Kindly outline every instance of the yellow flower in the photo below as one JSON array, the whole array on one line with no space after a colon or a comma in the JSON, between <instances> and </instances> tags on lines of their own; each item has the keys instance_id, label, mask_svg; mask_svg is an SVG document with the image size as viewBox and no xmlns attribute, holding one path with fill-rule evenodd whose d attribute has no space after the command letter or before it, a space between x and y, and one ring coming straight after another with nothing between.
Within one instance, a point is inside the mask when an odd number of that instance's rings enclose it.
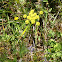
<instances>
[{"instance_id":1,"label":"yellow flower","mask_svg":"<svg viewBox=\"0 0 62 62\"><path fill-rule=\"evenodd\" d=\"M31 20L31 17L29 16L27 16L27 19Z\"/></svg>"},{"instance_id":2,"label":"yellow flower","mask_svg":"<svg viewBox=\"0 0 62 62\"><path fill-rule=\"evenodd\" d=\"M31 20L31 24L35 24L35 20Z\"/></svg>"},{"instance_id":3,"label":"yellow flower","mask_svg":"<svg viewBox=\"0 0 62 62\"><path fill-rule=\"evenodd\" d=\"M39 14L43 14L43 11L40 11Z\"/></svg>"},{"instance_id":4,"label":"yellow flower","mask_svg":"<svg viewBox=\"0 0 62 62\"><path fill-rule=\"evenodd\" d=\"M25 23L28 24L29 22L29 20L26 20Z\"/></svg>"},{"instance_id":5,"label":"yellow flower","mask_svg":"<svg viewBox=\"0 0 62 62\"><path fill-rule=\"evenodd\" d=\"M25 14L24 13L23 18L26 18L28 16Z\"/></svg>"},{"instance_id":6,"label":"yellow flower","mask_svg":"<svg viewBox=\"0 0 62 62\"><path fill-rule=\"evenodd\" d=\"M14 20L18 20L18 17L15 17Z\"/></svg>"},{"instance_id":7,"label":"yellow flower","mask_svg":"<svg viewBox=\"0 0 62 62\"><path fill-rule=\"evenodd\" d=\"M38 14L34 13L29 16L34 17Z\"/></svg>"},{"instance_id":8,"label":"yellow flower","mask_svg":"<svg viewBox=\"0 0 62 62\"><path fill-rule=\"evenodd\" d=\"M30 13L34 13L34 9L33 8L30 12Z\"/></svg>"},{"instance_id":9,"label":"yellow flower","mask_svg":"<svg viewBox=\"0 0 62 62\"><path fill-rule=\"evenodd\" d=\"M40 22L36 22L36 25L39 26L40 24Z\"/></svg>"},{"instance_id":10,"label":"yellow flower","mask_svg":"<svg viewBox=\"0 0 62 62\"><path fill-rule=\"evenodd\" d=\"M35 16L38 14L36 13L32 14Z\"/></svg>"},{"instance_id":11,"label":"yellow flower","mask_svg":"<svg viewBox=\"0 0 62 62\"><path fill-rule=\"evenodd\" d=\"M36 15L36 19L39 19L39 15Z\"/></svg>"},{"instance_id":12,"label":"yellow flower","mask_svg":"<svg viewBox=\"0 0 62 62\"><path fill-rule=\"evenodd\" d=\"M29 13L29 16L33 15L31 14L33 13Z\"/></svg>"},{"instance_id":13,"label":"yellow flower","mask_svg":"<svg viewBox=\"0 0 62 62\"><path fill-rule=\"evenodd\" d=\"M32 20L35 20L36 18L37 17L33 17Z\"/></svg>"}]
</instances>

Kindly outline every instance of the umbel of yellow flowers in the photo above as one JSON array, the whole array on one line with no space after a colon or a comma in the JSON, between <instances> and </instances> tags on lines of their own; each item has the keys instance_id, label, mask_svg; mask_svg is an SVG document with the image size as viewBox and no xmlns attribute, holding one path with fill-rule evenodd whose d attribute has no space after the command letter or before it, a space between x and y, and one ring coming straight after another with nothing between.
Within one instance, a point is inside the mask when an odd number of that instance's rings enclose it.
<instances>
[{"instance_id":1,"label":"umbel of yellow flowers","mask_svg":"<svg viewBox=\"0 0 62 62\"><path fill-rule=\"evenodd\" d=\"M31 21L31 24L35 24L35 22L38 27L40 24L40 22L36 22L37 19L38 21L40 17L39 16L36 12L35 13L33 8L29 13L28 17L25 13L23 16L23 18L24 18L28 19L24 22L27 24L29 24ZM43 14L43 11L40 11L39 14Z\"/></svg>"}]
</instances>

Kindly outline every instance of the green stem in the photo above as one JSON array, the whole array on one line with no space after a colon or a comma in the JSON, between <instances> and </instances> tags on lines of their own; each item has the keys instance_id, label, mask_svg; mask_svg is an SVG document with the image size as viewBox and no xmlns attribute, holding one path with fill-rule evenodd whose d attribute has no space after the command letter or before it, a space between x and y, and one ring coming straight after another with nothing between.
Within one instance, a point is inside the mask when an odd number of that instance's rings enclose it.
<instances>
[{"instance_id":1,"label":"green stem","mask_svg":"<svg viewBox=\"0 0 62 62\"><path fill-rule=\"evenodd\" d=\"M36 36L35 40L35 44L37 44L37 30L38 26L36 26L35 35Z\"/></svg>"}]
</instances>

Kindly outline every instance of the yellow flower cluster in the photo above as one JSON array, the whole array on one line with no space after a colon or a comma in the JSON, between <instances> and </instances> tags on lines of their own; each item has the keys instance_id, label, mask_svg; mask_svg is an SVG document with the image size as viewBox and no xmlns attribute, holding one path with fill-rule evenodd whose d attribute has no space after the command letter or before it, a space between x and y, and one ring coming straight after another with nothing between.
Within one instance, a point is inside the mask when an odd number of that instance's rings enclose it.
<instances>
[{"instance_id":1,"label":"yellow flower cluster","mask_svg":"<svg viewBox=\"0 0 62 62\"><path fill-rule=\"evenodd\" d=\"M32 23L30 24L35 24L35 22L38 27L40 24L40 22L36 22L36 20L39 20L39 14L38 16L36 12L34 12L34 9L32 9L29 13L28 17L25 13L23 16L23 18L27 18L28 19L24 22L27 24Z\"/></svg>"}]
</instances>

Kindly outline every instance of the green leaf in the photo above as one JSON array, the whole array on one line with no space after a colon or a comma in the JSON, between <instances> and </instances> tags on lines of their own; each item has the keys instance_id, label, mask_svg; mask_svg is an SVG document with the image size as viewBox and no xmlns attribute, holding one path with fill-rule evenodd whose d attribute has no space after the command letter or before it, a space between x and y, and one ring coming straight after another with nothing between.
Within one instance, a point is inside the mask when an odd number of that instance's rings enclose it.
<instances>
[{"instance_id":1,"label":"green leaf","mask_svg":"<svg viewBox=\"0 0 62 62\"><path fill-rule=\"evenodd\" d=\"M62 54L59 52L57 52L56 55L60 57Z\"/></svg>"},{"instance_id":2,"label":"green leaf","mask_svg":"<svg viewBox=\"0 0 62 62\"><path fill-rule=\"evenodd\" d=\"M62 12L58 14L60 15L61 16L62 16Z\"/></svg>"},{"instance_id":3,"label":"green leaf","mask_svg":"<svg viewBox=\"0 0 62 62\"><path fill-rule=\"evenodd\" d=\"M43 0L43 2L48 2L48 0Z\"/></svg>"},{"instance_id":4,"label":"green leaf","mask_svg":"<svg viewBox=\"0 0 62 62\"><path fill-rule=\"evenodd\" d=\"M43 11L46 13L48 13L48 11L46 10Z\"/></svg>"},{"instance_id":5,"label":"green leaf","mask_svg":"<svg viewBox=\"0 0 62 62\"><path fill-rule=\"evenodd\" d=\"M59 34L62 36L62 33Z\"/></svg>"},{"instance_id":6,"label":"green leaf","mask_svg":"<svg viewBox=\"0 0 62 62\"><path fill-rule=\"evenodd\" d=\"M51 12L52 8L50 8L48 12Z\"/></svg>"},{"instance_id":7,"label":"green leaf","mask_svg":"<svg viewBox=\"0 0 62 62\"><path fill-rule=\"evenodd\" d=\"M53 47L57 44L56 43L54 39L50 39L48 43L51 47Z\"/></svg>"},{"instance_id":8,"label":"green leaf","mask_svg":"<svg viewBox=\"0 0 62 62\"><path fill-rule=\"evenodd\" d=\"M61 44L60 43L56 43L56 46L55 44L54 49L56 52L61 50Z\"/></svg>"}]
</instances>

